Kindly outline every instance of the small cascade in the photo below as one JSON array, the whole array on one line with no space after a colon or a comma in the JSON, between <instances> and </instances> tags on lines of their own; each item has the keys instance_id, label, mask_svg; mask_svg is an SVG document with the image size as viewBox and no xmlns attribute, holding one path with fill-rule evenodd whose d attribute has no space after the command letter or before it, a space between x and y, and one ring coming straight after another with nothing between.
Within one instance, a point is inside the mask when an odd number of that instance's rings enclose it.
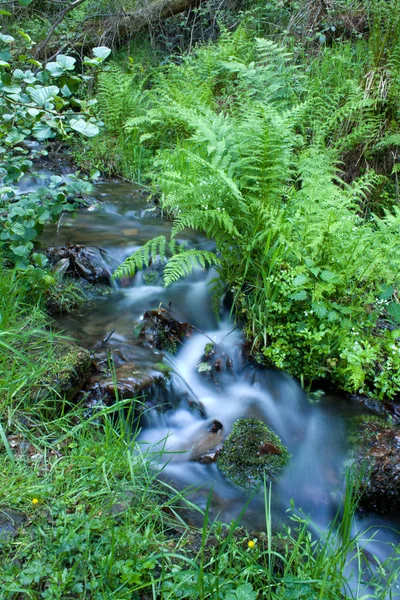
<instances>
[{"instance_id":1,"label":"small cascade","mask_svg":"<svg viewBox=\"0 0 400 600\"><path fill-rule=\"evenodd\" d=\"M91 303L72 314L57 318L58 327L90 349L109 332L115 330L106 347L123 361L140 365L163 362L171 374L169 384L158 390L153 406L144 411L140 421L141 429L137 442L138 451L150 459L162 478L177 489L184 490L189 500L204 509L212 493L212 514L227 522L238 517L250 495L229 483L218 469L216 462L199 462L200 457L221 445L238 419L250 417L264 421L282 440L291 454L290 463L273 484L273 515L277 520L284 521L286 511L292 499L296 508L311 516L316 527L322 531L333 518L342 500L346 456L347 452L346 419L353 409L327 401L310 401L298 383L284 373L260 368L249 361L244 352L242 334L226 319L218 324L213 313L208 283L216 274L198 269L192 276L165 289L158 275L146 280L146 274L138 273L131 280L120 282L112 293L95 296ZM96 197L100 204L78 214L76 219L67 214L58 230L55 245L62 246L68 242L102 249L99 258L109 270L150 239L159 235L170 235L171 223L153 217L152 212L145 208L143 196L127 184L108 183L96 185ZM174 355L144 348L137 340L136 330L140 326L143 312L160 307L166 308L176 319L190 323L195 329L194 334L183 343ZM381 541L399 541L399 537L386 527L397 523L369 517L354 524L363 530L373 525L378 529L369 551L383 561L389 547ZM262 493L252 495L242 522L251 529L264 527L264 505ZM189 230L184 240L196 247L210 243ZM55 229L49 225L44 232L43 242L53 246ZM207 346L215 349L214 366L207 362Z\"/></svg>"}]
</instances>

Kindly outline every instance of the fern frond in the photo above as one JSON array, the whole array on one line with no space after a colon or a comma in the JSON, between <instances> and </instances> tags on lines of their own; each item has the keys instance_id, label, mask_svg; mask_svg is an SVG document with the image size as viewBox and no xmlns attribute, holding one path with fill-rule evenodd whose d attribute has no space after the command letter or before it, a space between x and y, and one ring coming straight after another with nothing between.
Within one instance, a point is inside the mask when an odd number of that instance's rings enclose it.
<instances>
[{"instance_id":1,"label":"fern frond","mask_svg":"<svg viewBox=\"0 0 400 600\"><path fill-rule=\"evenodd\" d=\"M175 255L169 259L164 269L164 280L165 286L167 286L190 274L195 267L199 266L203 268L207 266L219 266L221 263L220 259L213 253L205 251L191 249Z\"/></svg>"},{"instance_id":2,"label":"fern frond","mask_svg":"<svg viewBox=\"0 0 400 600\"><path fill-rule=\"evenodd\" d=\"M231 237L240 237L240 234L231 217L224 211L220 211L216 209L208 209L206 210L193 210L189 212L177 215L174 221L174 225L171 233L172 237L184 229L187 228L204 231L208 237L212 237L221 238L223 233Z\"/></svg>"},{"instance_id":3,"label":"fern frond","mask_svg":"<svg viewBox=\"0 0 400 600\"><path fill-rule=\"evenodd\" d=\"M162 261L164 258L166 253L167 243L165 236L158 236L145 244L125 260L116 270L113 275L113 279L119 279L133 276L137 271L149 266L150 262L155 261L159 257ZM172 250L175 250L175 246Z\"/></svg>"}]
</instances>

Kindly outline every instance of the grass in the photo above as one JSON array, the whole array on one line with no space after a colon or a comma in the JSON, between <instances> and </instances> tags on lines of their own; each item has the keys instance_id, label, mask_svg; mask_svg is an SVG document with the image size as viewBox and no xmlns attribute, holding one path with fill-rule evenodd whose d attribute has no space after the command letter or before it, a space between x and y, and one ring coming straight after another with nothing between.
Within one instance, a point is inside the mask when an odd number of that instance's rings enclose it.
<instances>
[{"instance_id":1,"label":"grass","mask_svg":"<svg viewBox=\"0 0 400 600\"><path fill-rule=\"evenodd\" d=\"M351 496L347 496L341 518L336 520L328 531L313 537L308 519L292 514L292 525L277 533L270 516L271 492L265 487L266 531L249 533L240 526L240 518L228 526L210 519L210 501L203 515L203 527L199 530L185 523L191 511L202 512L167 484L159 481L146 458L140 452L129 424L129 400L121 401L88 417L81 406L53 400L32 401L30 391L42 380L54 357L54 346L57 336L46 329L48 321L38 305L30 305L28 292L13 271L4 269L0 275L2 327L0 341L1 386L0 461L2 484L0 491L0 528L16 519L20 522L11 536L0 536L0 596L1 600L86 598L91 599L211 599L232 600L264 598L270 600L355 598L386 598L399 575L399 548L388 564L380 565L369 575L371 592L365 592L362 581L367 572L361 568L365 554L360 535L352 535L350 526L356 504ZM349 573L358 571L350 588Z\"/></svg>"}]
</instances>

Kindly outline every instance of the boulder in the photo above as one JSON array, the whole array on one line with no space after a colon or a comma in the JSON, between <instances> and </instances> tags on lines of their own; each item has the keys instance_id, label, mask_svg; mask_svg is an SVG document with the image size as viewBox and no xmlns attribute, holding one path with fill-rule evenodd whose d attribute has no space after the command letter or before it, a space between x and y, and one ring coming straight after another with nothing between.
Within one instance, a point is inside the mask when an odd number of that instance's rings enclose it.
<instances>
[{"instance_id":1,"label":"boulder","mask_svg":"<svg viewBox=\"0 0 400 600\"><path fill-rule=\"evenodd\" d=\"M193 332L193 328L186 322L179 322L164 309L159 308L156 310L151 310L146 312L143 317L143 321L138 339L151 348L154 348L172 353L177 351L185 337L189 337Z\"/></svg>"},{"instance_id":2,"label":"boulder","mask_svg":"<svg viewBox=\"0 0 400 600\"><path fill-rule=\"evenodd\" d=\"M139 366L132 362L126 362L116 368L114 375L108 371L97 373L91 377L87 384L81 392L80 398L89 410L99 406L112 406L117 399L121 400L130 399L134 400L134 417L138 417L143 411L156 404L165 409L170 408L170 405L166 406L159 400L159 396L156 392L165 388L169 373L162 363L151 366ZM149 395L152 399L152 404L146 399Z\"/></svg>"},{"instance_id":3,"label":"boulder","mask_svg":"<svg viewBox=\"0 0 400 600\"><path fill-rule=\"evenodd\" d=\"M282 468L286 466L290 456L286 448L282 443L278 435L271 431L265 423L257 419L248 418L236 421L231 432L224 444L217 461L218 467L228 480L235 485L242 488L255 488L263 483L264 477L268 480L273 479Z\"/></svg>"},{"instance_id":4,"label":"boulder","mask_svg":"<svg viewBox=\"0 0 400 600\"><path fill-rule=\"evenodd\" d=\"M361 415L352 419L350 425L351 463L355 473L360 475L360 491L359 506L365 510L372 511L385 515L398 515L400 511L400 426L392 424L389 420L373 415Z\"/></svg>"},{"instance_id":5,"label":"boulder","mask_svg":"<svg viewBox=\"0 0 400 600\"><path fill-rule=\"evenodd\" d=\"M100 249L90 248L90 249L80 245L68 245L63 247L56 247L48 248L45 254L53 267L53 272L61 277L66 276L75 279L82 279L92 284L96 284L111 285L111 276L110 272L104 265L101 256L104 251Z\"/></svg>"}]
</instances>

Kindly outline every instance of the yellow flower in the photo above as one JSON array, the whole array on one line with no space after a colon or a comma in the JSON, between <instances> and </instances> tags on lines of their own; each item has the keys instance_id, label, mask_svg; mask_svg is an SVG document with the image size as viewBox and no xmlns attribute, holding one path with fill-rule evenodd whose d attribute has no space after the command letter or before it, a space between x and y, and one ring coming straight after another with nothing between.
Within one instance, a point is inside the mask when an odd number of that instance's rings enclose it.
<instances>
[{"instance_id":1,"label":"yellow flower","mask_svg":"<svg viewBox=\"0 0 400 600\"><path fill-rule=\"evenodd\" d=\"M39 499L37 498L33 498L32 500L32 504L35 505L37 505L39 503Z\"/></svg>"},{"instance_id":2,"label":"yellow flower","mask_svg":"<svg viewBox=\"0 0 400 600\"><path fill-rule=\"evenodd\" d=\"M253 540L249 540L248 543L248 547L250 548L254 548L255 546L255 542Z\"/></svg>"}]
</instances>

